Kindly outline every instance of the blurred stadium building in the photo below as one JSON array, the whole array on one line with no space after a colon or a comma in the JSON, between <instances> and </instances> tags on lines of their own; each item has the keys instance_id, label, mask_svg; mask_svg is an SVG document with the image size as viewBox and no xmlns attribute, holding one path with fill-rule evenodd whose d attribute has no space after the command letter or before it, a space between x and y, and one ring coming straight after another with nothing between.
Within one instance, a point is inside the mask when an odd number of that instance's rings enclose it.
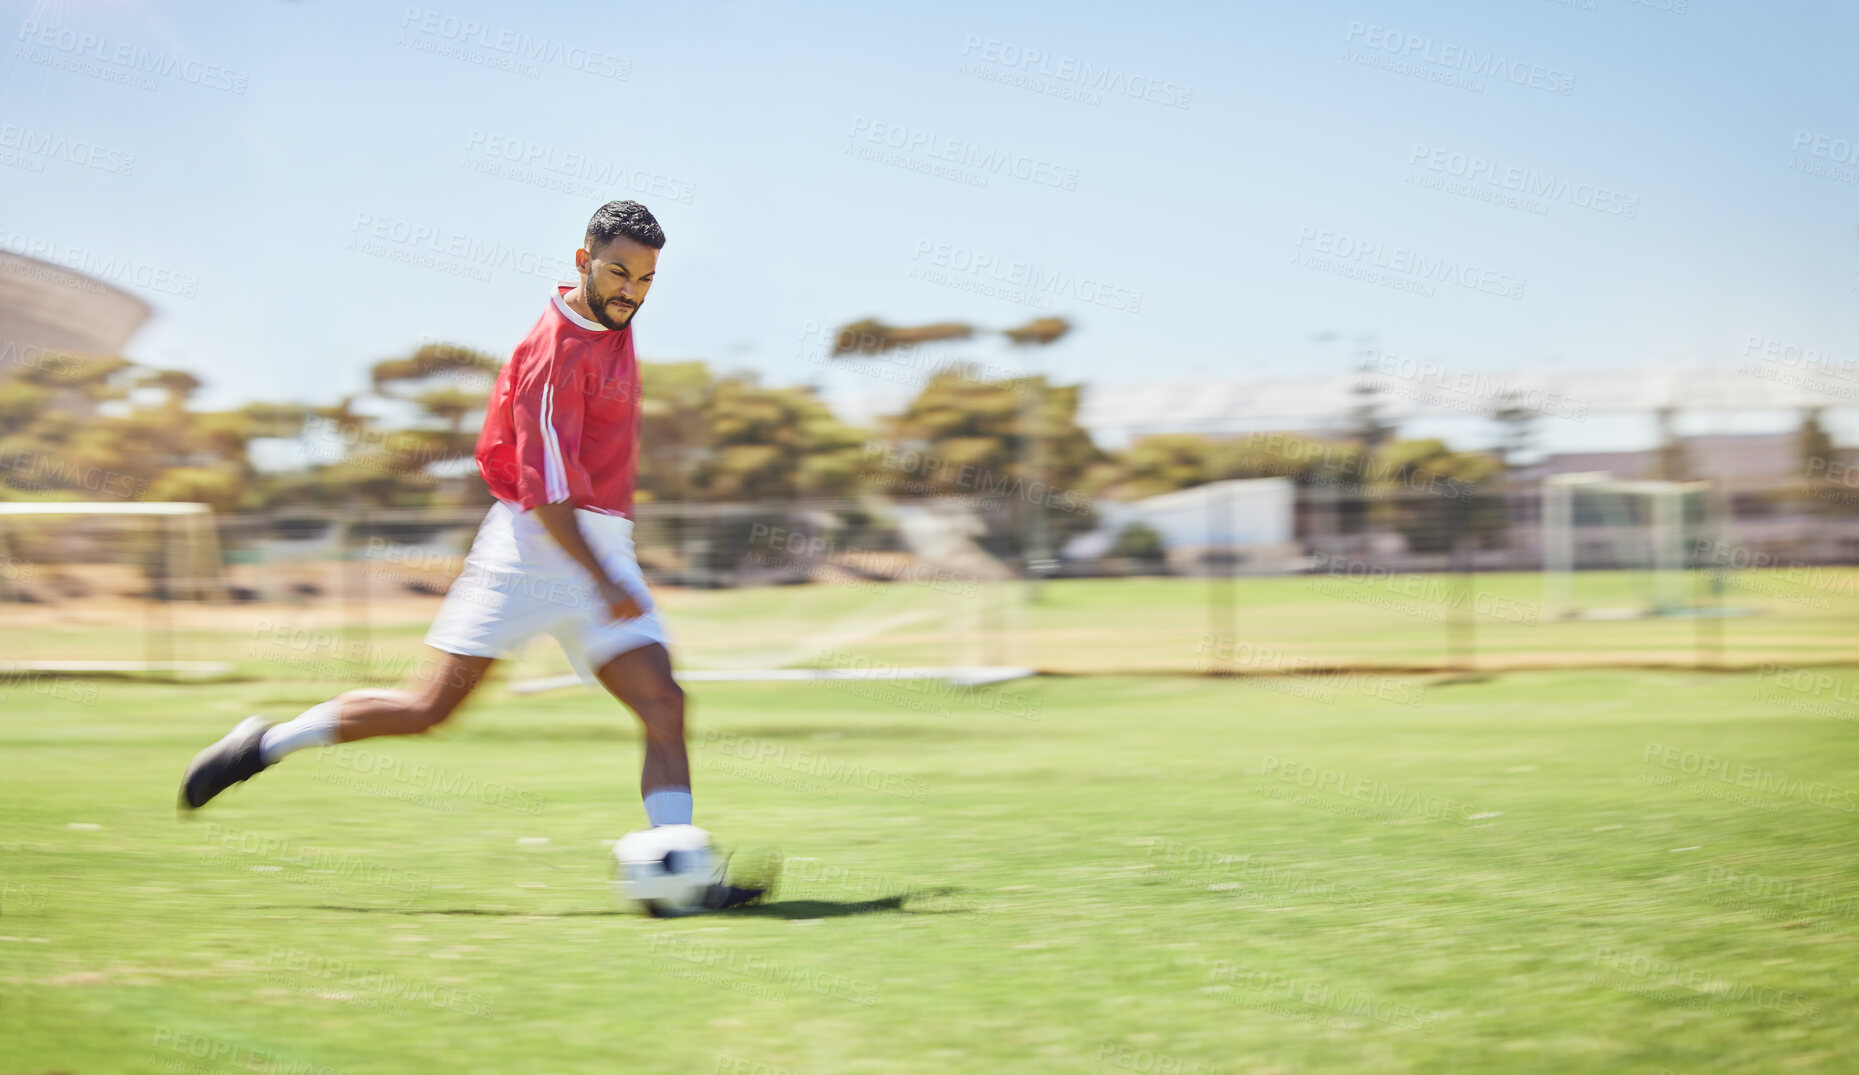
<instances>
[{"instance_id":1,"label":"blurred stadium building","mask_svg":"<svg viewBox=\"0 0 1859 1075\"><path fill-rule=\"evenodd\" d=\"M42 354L119 355L152 313L149 305L130 293L94 277L39 259L0 250L0 380L5 380L14 369L32 364ZM81 398L73 394L70 405L82 406Z\"/></svg>"},{"instance_id":2,"label":"blurred stadium building","mask_svg":"<svg viewBox=\"0 0 1859 1075\"><path fill-rule=\"evenodd\" d=\"M1087 388L1079 419L1102 444L1115 445L1162 433L1195 433L1213 436L1288 430L1335 431L1344 401L1369 393L1383 419L1398 424L1438 418L1486 418L1508 403L1550 419L1582 421L1593 415L1643 416L1650 425L1662 414L1780 412L1859 407L1859 378L1832 375L1817 368L1755 362L1738 369L1713 366L1670 365L1614 370L1537 369L1474 371L1386 358L1359 372L1309 377L1100 383Z\"/></svg>"}]
</instances>

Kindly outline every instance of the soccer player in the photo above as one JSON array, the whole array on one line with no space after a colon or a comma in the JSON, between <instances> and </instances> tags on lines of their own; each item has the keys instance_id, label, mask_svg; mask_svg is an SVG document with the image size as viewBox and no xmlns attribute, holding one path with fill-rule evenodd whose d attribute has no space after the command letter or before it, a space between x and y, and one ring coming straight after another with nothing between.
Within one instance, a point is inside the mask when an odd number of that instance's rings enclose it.
<instances>
[{"instance_id":1,"label":"soccer player","mask_svg":"<svg viewBox=\"0 0 1859 1075\"><path fill-rule=\"evenodd\" d=\"M684 731L685 699L673 676L665 632L634 555L631 520L639 445L640 381L631 325L653 282L665 236L651 212L631 200L608 202L593 215L575 259L579 283L559 286L496 380L474 456L495 500L425 640L441 653L436 673L422 690L354 689L278 725L252 716L196 756L184 774L180 802L196 810L235 783L249 779L297 750L382 736L422 734L447 719L476 687L493 661L523 639L547 631L560 641L579 675L592 676L639 717L646 735L641 790L651 825L691 824L693 808ZM713 910L755 902L765 890L718 884L705 901Z\"/></svg>"}]
</instances>

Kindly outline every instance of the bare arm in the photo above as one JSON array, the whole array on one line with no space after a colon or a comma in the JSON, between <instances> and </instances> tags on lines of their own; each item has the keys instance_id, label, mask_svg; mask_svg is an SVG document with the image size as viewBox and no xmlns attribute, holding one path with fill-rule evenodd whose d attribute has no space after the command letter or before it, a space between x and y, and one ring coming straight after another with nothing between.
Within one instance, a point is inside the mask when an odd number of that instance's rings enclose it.
<instances>
[{"instance_id":1,"label":"bare arm","mask_svg":"<svg viewBox=\"0 0 1859 1075\"><path fill-rule=\"evenodd\" d=\"M533 509L533 513L553 539L579 564L588 571L595 581L598 592L615 620L632 619L644 614L644 610L624 588L610 578L582 534L574 513L574 505L567 501L541 504Z\"/></svg>"}]
</instances>

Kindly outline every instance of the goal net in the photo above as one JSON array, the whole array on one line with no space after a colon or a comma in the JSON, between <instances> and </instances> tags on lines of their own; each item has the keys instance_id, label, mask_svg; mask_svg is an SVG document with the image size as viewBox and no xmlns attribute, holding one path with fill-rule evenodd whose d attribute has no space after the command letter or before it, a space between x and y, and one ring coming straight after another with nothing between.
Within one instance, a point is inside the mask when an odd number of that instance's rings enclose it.
<instances>
[{"instance_id":1,"label":"goal net","mask_svg":"<svg viewBox=\"0 0 1859 1075\"><path fill-rule=\"evenodd\" d=\"M0 502L0 676L14 683L51 676L120 673L185 678L223 674L233 669L231 662L195 659L196 609L225 598L215 520L208 505L193 503L101 502Z\"/></svg>"},{"instance_id":2,"label":"goal net","mask_svg":"<svg viewBox=\"0 0 1859 1075\"><path fill-rule=\"evenodd\" d=\"M461 564L483 512L475 508L297 510L220 518L201 504L0 502L0 678L121 675L190 680L239 673L261 676L279 691L304 694L400 683L428 665L423 635ZM823 502L641 505L636 534L639 559L661 598L673 607L681 677L694 680L815 680L846 683L844 691L874 690L866 680L896 681L907 700L950 693L935 684L981 685L1029 675L1036 656L1024 645L1027 584L968 534L969 517L930 505ZM531 691L578 684L555 640L544 636L515 652L504 671L512 690Z\"/></svg>"},{"instance_id":3,"label":"goal net","mask_svg":"<svg viewBox=\"0 0 1859 1075\"><path fill-rule=\"evenodd\" d=\"M949 505L840 500L794 502L641 504L634 536L640 564L653 587L677 588L675 624L680 678L690 681L896 681L898 693L933 694L929 681L973 686L1029 676L1034 656L1022 646L1027 586L1000 557L984 551L972 532L973 513L946 510ZM554 644L545 638L520 654L511 672L513 691L527 692L579 685Z\"/></svg>"},{"instance_id":4,"label":"goal net","mask_svg":"<svg viewBox=\"0 0 1859 1075\"><path fill-rule=\"evenodd\" d=\"M1709 483L1612 479L1606 472L1555 475L1544 480L1542 491L1542 542L1547 614L1558 617L1599 619L1688 614L1695 611L1697 590L1689 564L1691 550L1715 535Z\"/></svg>"}]
</instances>

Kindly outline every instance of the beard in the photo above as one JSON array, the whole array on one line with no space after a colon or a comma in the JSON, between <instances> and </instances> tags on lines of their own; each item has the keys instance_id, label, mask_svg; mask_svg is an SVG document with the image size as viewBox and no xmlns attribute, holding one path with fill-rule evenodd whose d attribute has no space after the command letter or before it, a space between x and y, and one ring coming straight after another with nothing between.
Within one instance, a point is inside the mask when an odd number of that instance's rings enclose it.
<instances>
[{"instance_id":1,"label":"beard","mask_svg":"<svg viewBox=\"0 0 1859 1075\"><path fill-rule=\"evenodd\" d=\"M627 309L623 317L616 321L609 311L608 302L618 297L614 293L603 294L598 290L593 273L589 272L583 279L583 287L584 295L595 319L610 330L619 330L625 328L637 313L642 302Z\"/></svg>"}]
</instances>

